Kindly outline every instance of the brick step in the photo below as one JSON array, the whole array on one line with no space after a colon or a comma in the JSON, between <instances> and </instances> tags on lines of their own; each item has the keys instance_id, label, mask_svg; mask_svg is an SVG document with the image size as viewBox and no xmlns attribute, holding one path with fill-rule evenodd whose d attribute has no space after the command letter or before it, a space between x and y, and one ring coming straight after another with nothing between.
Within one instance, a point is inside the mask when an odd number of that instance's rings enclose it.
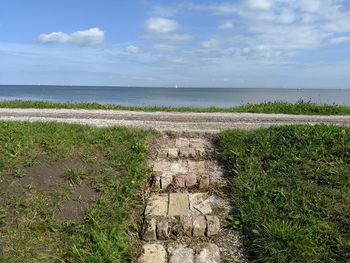
<instances>
[{"instance_id":1,"label":"brick step","mask_svg":"<svg viewBox=\"0 0 350 263\"><path fill-rule=\"evenodd\" d=\"M179 160L172 162L163 160L154 163L153 168L153 186L157 189L165 190L169 188L178 189L190 189L195 188L201 191L207 190L212 182L213 185L216 179L221 171L215 170L212 162L208 161Z\"/></svg>"},{"instance_id":2,"label":"brick step","mask_svg":"<svg viewBox=\"0 0 350 263\"><path fill-rule=\"evenodd\" d=\"M213 213L211 197L208 193L165 193L163 194L154 194L149 197L145 210L144 215L147 216L163 216L167 217L178 216L205 215L209 215Z\"/></svg>"},{"instance_id":3,"label":"brick step","mask_svg":"<svg viewBox=\"0 0 350 263\"><path fill-rule=\"evenodd\" d=\"M218 234L220 230L220 222L218 217L214 215L200 215L196 216L178 216L174 217L154 216L150 216L146 217L143 228L143 232L142 236L143 240L148 241L164 240L173 239L177 239L183 236L194 237L210 237Z\"/></svg>"},{"instance_id":4,"label":"brick step","mask_svg":"<svg viewBox=\"0 0 350 263\"><path fill-rule=\"evenodd\" d=\"M179 244L171 244L166 247L160 244L153 244L150 243L143 245L143 252L138 262L141 263L163 263L167 262L172 263L220 263L220 251L218 246L212 243L202 244L197 251L185 245Z\"/></svg>"},{"instance_id":5,"label":"brick step","mask_svg":"<svg viewBox=\"0 0 350 263\"><path fill-rule=\"evenodd\" d=\"M158 158L163 158L173 159L186 158L192 158L196 159L200 158L204 158L208 156L210 143L204 139L194 138L177 138L172 140L163 148L159 150Z\"/></svg>"}]
</instances>

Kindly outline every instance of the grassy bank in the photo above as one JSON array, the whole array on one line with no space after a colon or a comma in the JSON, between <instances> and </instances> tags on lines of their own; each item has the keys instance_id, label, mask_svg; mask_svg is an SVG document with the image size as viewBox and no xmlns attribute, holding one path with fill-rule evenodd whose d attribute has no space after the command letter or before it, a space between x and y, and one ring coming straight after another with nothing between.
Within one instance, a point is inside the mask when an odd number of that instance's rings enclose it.
<instances>
[{"instance_id":1,"label":"grassy bank","mask_svg":"<svg viewBox=\"0 0 350 263\"><path fill-rule=\"evenodd\" d=\"M253 261L258 262L349 262L350 254L350 130L332 126L304 126L277 127L252 131L243 131L235 130L222 132L218 137L217 152L218 157L226 167L230 184L231 199L234 206L232 226L242 230L250 239L249 245Z\"/></svg>"},{"instance_id":2,"label":"grassy bank","mask_svg":"<svg viewBox=\"0 0 350 263\"><path fill-rule=\"evenodd\" d=\"M59 103L51 102L29 101L0 101L0 108L51 108L74 109L93 109L116 110L138 110L152 112L157 111L174 112L172 111L181 112L240 112L263 113L298 114L321 115L350 115L350 106L329 105L325 104L324 105L308 102L300 101L296 103L276 102L267 102L259 104L249 104L236 107L226 108L209 107L209 108L178 107L147 106L140 107L113 105L104 105L96 103Z\"/></svg>"},{"instance_id":3,"label":"grassy bank","mask_svg":"<svg viewBox=\"0 0 350 263\"><path fill-rule=\"evenodd\" d=\"M51 123L12 123L0 122L0 262L129 262L138 251L137 236L139 218L133 212L141 202L141 198L136 198L142 184L147 177L148 171L145 161L149 144L155 136L155 132L120 128L101 129L85 126Z\"/></svg>"}]
</instances>

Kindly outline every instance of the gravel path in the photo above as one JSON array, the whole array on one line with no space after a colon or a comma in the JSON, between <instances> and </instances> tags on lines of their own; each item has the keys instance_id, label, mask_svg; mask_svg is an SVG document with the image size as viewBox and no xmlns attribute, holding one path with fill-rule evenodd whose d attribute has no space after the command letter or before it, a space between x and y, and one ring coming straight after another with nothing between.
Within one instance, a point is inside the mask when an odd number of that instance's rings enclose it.
<instances>
[{"instance_id":1,"label":"gravel path","mask_svg":"<svg viewBox=\"0 0 350 263\"><path fill-rule=\"evenodd\" d=\"M162 131L213 132L214 133L229 128L252 129L276 125L299 124L303 123L314 124L320 123L342 125L350 125L350 116L320 116L298 115L274 114L236 113L190 113L168 112L153 112L131 111L97 110L65 109L14 109L0 108L0 120L13 121L52 121L92 125L102 127L117 125L144 128L153 128Z\"/></svg>"}]
</instances>

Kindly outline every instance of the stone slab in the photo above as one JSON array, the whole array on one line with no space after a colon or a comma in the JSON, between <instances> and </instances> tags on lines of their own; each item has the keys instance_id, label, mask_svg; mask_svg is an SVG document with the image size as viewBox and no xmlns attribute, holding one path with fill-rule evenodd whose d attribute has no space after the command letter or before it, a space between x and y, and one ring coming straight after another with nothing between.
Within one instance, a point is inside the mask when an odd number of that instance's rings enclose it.
<instances>
[{"instance_id":1,"label":"stone slab","mask_svg":"<svg viewBox=\"0 0 350 263\"><path fill-rule=\"evenodd\" d=\"M189 206L189 201L188 194L184 193L170 193L169 198L169 205L168 216L184 216L189 214L190 213Z\"/></svg>"},{"instance_id":2,"label":"stone slab","mask_svg":"<svg viewBox=\"0 0 350 263\"><path fill-rule=\"evenodd\" d=\"M164 246L163 246L159 244L145 244L143 247L143 253L140 258L139 257L138 263L165 263L167 254L165 249Z\"/></svg>"},{"instance_id":3,"label":"stone slab","mask_svg":"<svg viewBox=\"0 0 350 263\"><path fill-rule=\"evenodd\" d=\"M168 250L170 258L169 259L169 263L193 263L194 261L194 253L193 249L186 247L182 245L178 245L174 247L169 247Z\"/></svg>"},{"instance_id":4,"label":"stone slab","mask_svg":"<svg viewBox=\"0 0 350 263\"><path fill-rule=\"evenodd\" d=\"M148 216L167 216L169 198L168 194L160 194L158 195L154 195L149 198L145 211L145 215Z\"/></svg>"}]
</instances>

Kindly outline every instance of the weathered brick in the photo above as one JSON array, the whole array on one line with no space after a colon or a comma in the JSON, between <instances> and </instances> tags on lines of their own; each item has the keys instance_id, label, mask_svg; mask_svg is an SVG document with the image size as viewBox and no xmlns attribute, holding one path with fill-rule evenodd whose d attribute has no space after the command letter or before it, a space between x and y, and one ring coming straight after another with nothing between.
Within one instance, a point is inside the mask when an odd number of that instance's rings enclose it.
<instances>
[{"instance_id":1,"label":"weathered brick","mask_svg":"<svg viewBox=\"0 0 350 263\"><path fill-rule=\"evenodd\" d=\"M169 247L168 251L170 256L169 261L169 263L193 263L194 261L194 251L190 248L188 248L182 245L178 245L174 247Z\"/></svg>"},{"instance_id":2,"label":"weathered brick","mask_svg":"<svg viewBox=\"0 0 350 263\"><path fill-rule=\"evenodd\" d=\"M186 177L186 187L191 187L196 186L198 182L197 181L197 177L195 173L189 173Z\"/></svg>"},{"instance_id":3,"label":"weathered brick","mask_svg":"<svg viewBox=\"0 0 350 263\"><path fill-rule=\"evenodd\" d=\"M195 263L219 263L221 262L220 257L220 251L218 246L214 244L207 244L207 246L206 244L197 256L196 255Z\"/></svg>"},{"instance_id":4,"label":"weathered brick","mask_svg":"<svg viewBox=\"0 0 350 263\"><path fill-rule=\"evenodd\" d=\"M165 249L164 246L163 246L159 244L145 244L143 247L143 252L141 256L138 261L138 263L165 263L167 254Z\"/></svg>"},{"instance_id":5,"label":"weathered brick","mask_svg":"<svg viewBox=\"0 0 350 263\"><path fill-rule=\"evenodd\" d=\"M189 203L188 194L184 193L170 193L169 198L169 208L168 215L171 216L181 216L188 215L190 212L189 207Z\"/></svg>"},{"instance_id":6,"label":"weathered brick","mask_svg":"<svg viewBox=\"0 0 350 263\"><path fill-rule=\"evenodd\" d=\"M208 189L210 184L210 180L208 175L201 175L199 181L199 190L202 191L206 190Z\"/></svg>"},{"instance_id":7,"label":"weathered brick","mask_svg":"<svg viewBox=\"0 0 350 263\"><path fill-rule=\"evenodd\" d=\"M207 225L207 229L206 234L208 237L219 234L220 229L220 221L218 217L217 216L207 215L206 217Z\"/></svg>"},{"instance_id":8,"label":"weathered brick","mask_svg":"<svg viewBox=\"0 0 350 263\"><path fill-rule=\"evenodd\" d=\"M179 173L175 175L174 180L174 186L177 188L185 188L186 186L186 180L187 176L185 174Z\"/></svg>"},{"instance_id":9,"label":"weathered brick","mask_svg":"<svg viewBox=\"0 0 350 263\"><path fill-rule=\"evenodd\" d=\"M193 219L193 236L197 237L201 237L205 236L206 228L206 220L204 216L194 216Z\"/></svg>"},{"instance_id":10,"label":"weathered brick","mask_svg":"<svg viewBox=\"0 0 350 263\"><path fill-rule=\"evenodd\" d=\"M168 149L167 157L170 158L177 158L178 156L178 149L176 148L172 148Z\"/></svg>"},{"instance_id":11,"label":"weathered brick","mask_svg":"<svg viewBox=\"0 0 350 263\"><path fill-rule=\"evenodd\" d=\"M189 140L189 146L193 148L205 148L205 147L207 143L207 141L202 139L197 139L193 138Z\"/></svg>"},{"instance_id":12,"label":"weathered brick","mask_svg":"<svg viewBox=\"0 0 350 263\"><path fill-rule=\"evenodd\" d=\"M189 139L187 138L178 138L177 140L176 138L175 145L178 148L185 148L189 147Z\"/></svg>"},{"instance_id":13,"label":"weathered brick","mask_svg":"<svg viewBox=\"0 0 350 263\"><path fill-rule=\"evenodd\" d=\"M146 218L144 228L143 239L147 241L153 241L157 240L156 231L156 219L154 218Z\"/></svg>"},{"instance_id":14,"label":"weathered brick","mask_svg":"<svg viewBox=\"0 0 350 263\"><path fill-rule=\"evenodd\" d=\"M157 220L156 226L157 238L160 240L165 240L169 238L169 226L168 221L166 217L162 216L163 217L158 217Z\"/></svg>"},{"instance_id":15,"label":"weathered brick","mask_svg":"<svg viewBox=\"0 0 350 263\"><path fill-rule=\"evenodd\" d=\"M192 220L192 216L185 216L181 217L181 222L182 228L184 232L184 234L190 237L191 235L192 237L193 224Z\"/></svg>"}]
</instances>

